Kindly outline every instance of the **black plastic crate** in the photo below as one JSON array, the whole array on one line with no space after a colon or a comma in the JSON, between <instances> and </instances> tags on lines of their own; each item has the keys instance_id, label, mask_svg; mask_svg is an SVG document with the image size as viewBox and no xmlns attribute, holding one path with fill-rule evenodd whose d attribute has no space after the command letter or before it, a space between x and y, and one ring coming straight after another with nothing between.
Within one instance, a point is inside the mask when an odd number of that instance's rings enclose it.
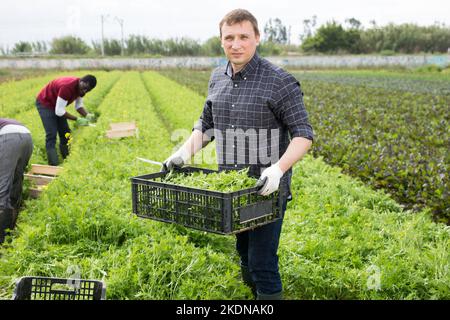
<instances>
[{"instance_id":1,"label":"black plastic crate","mask_svg":"<svg viewBox=\"0 0 450 320\"><path fill-rule=\"evenodd\" d=\"M279 198L280 191L275 192L268 196L257 195L258 188L254 187L228 193L181 186L169 183L158 181L168 173L165 172L152 173L131 178L133 211L139 217L148 218L159 221L179 224L187 227L209 232L221 234L233 234L254 228L274 221L281 218L281 202ZM184 167L176 171L183 173L188 173L199 171L207 174L218 172L213 170L190 167Z\"/></svg>"},{"instance_id":2,"label":"black plastic crate","mask_svg":"<svg viewBox=\"0 0 450 320\"><path fill-rule=\"evenodd\" d=\"M70 279L46 277L40 277L29 276L21 278L16 281L16 286L14 291L13 300L105 300L106 294L106 289L105 284L101 281L96 280Z\"/></svg>"}]
</instances>

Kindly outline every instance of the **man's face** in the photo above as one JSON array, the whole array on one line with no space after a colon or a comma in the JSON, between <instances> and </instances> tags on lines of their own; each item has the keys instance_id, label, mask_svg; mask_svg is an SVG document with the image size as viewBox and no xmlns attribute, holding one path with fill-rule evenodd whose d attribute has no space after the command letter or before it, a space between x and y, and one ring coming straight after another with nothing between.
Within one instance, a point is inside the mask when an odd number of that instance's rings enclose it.
<instances>
[{"instance_id":1,"label":"man's face","mask_svg":"<svg viewBox=\"0 0 450 320\"><path fill-rule=\"evenodd\" d=\"M88 83L85 82L81 80L79 82L79 91L80 97L84 97L84 95L90 91L91 91L91 89Z\"/></svg>"},{"instance_id":2,"label":"man's face","mask_svg":"<svg viewBox=\"0 0 450 320\"><path fill-rule=\"evenodd\" d=\"M222 33L221 42L226 56L231 63L235 72L240 71L251 59L255 53L257 45L259 44L260 39L259 35L256 35L252 24L248 21L243 21L242 23L238 23L231 25L223 24L221 31Z\"/></svg>"}]
</instances>

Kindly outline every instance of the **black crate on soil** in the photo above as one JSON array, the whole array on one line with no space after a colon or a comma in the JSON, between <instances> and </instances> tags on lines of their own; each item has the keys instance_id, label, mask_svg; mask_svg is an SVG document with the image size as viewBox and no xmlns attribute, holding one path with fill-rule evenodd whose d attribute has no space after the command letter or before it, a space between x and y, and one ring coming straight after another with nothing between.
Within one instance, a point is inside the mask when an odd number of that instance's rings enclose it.
<instances>
[{"instance_id":1,"label":"black crate on soil","mask_svg":"<svg viewBox=\"0 0 450 320\"><path fill-rule=\"evenodd\" d=\"M257 194L258 188L254 187L229 193L206 190L176 185L158 181L168 173L162 172L144 175L131 178L133 211L137 216L165 222L175 223L187 227L219 234L233 234L254 228L274 221L281 218L281 208L280 191L275 192L268 196L261 196ZM184 167L176 171L183 173L190 173L196 171L201 171L206 174L218 172L213 170L190 167Z\"/></svg>"},{"instance_id":2,"label":"black crate on soil","mask_svg":"<svg viewBox=\"0 0 450 320\"><path fill-rule=\"evenodd\" d=\"M40 277L28 276L20 278L16 282L16 286L14 291L13 300L105 300L106 294L106 288L104 283L98 280L70 279L47 277Z\"/></svg>"}]
</instances>

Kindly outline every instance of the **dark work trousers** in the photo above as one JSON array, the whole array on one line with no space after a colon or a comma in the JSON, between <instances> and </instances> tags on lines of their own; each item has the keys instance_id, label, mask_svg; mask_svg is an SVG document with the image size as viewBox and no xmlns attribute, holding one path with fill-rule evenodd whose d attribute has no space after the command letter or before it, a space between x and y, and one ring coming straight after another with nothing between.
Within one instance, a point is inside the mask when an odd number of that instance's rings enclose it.
<instances>
[{"instance_id":1,"label":"dark work trousers","mask_svg":"<svg viewBox=\"0 0 450 320\"><path fill-rule=\"evenodd\" d=\"M22 193L23 175L33 150L33 145L31 135L27 133L9 133L0 135L0 209L14 209L18 210L22 199Z\"/></svg>"},{"instance_id":2,"label":"dark work trousers","mask_svg":"<svg viewBox=\"0 0 450 320\"><path fill-rule=\"evenodd\" d=\"M64 160L67 157L69 152L67 144L68 140L65 135L71 132L66 118L64 116L60 117L56 115L54 110L42 106L38 100L36 100L36 106L42 121L44 127L46 132L46 150L47 154L48 164L55 166L59 164L58 155L56 149L56 145L57 133L59 136L59 146L61 154Z\"/></svg>"},{"instance_id":3,"label":"dark work trousers","mask_svg":"<svg viewBox=\"0 0 450 320\"><path fill-rule=\"evenodd\" d=\"M237 234L236 248L241 258L241 265L248 268L253 282L258 292L262 294L271 295L282 291L282 285L278 267L278 256L277 254L283 219L287 204L287 199L284 199L282 207L282 218L274 222L246 231Z\"/></svg>"}]
</instances>

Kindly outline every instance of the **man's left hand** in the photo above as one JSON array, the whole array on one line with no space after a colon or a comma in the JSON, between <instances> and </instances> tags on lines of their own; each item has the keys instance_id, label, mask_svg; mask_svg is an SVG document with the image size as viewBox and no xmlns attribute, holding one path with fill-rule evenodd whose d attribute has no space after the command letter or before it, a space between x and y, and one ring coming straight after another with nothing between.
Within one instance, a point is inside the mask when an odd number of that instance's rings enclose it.
<instances>
[{"instance_id":1,"label":"man's left hand","mask_svg":"<svg viewBox=\"0 0 450 320\"><path fill-rule=\"evenodd\" d=\"M76 120L77 127L78 126L87 126L89 125L89 121L87 119L80 117L79 116Z\"/></svg>"},{"instance_id":2,"label":"man's left hand","mask_svg":"<svg viewBox=\"0 0 450 320\"><path fill-rule=\"evenodd\" d=\"M278 162L277 162L263 171L261 175L260 180L265 180L263 179L267 177L266 183L264 185L260 190L258 193L261 195L265 196L269 195L279 189L280 180L284 173L283 172L280 167Z\"/></svg>"}]
</instances>

